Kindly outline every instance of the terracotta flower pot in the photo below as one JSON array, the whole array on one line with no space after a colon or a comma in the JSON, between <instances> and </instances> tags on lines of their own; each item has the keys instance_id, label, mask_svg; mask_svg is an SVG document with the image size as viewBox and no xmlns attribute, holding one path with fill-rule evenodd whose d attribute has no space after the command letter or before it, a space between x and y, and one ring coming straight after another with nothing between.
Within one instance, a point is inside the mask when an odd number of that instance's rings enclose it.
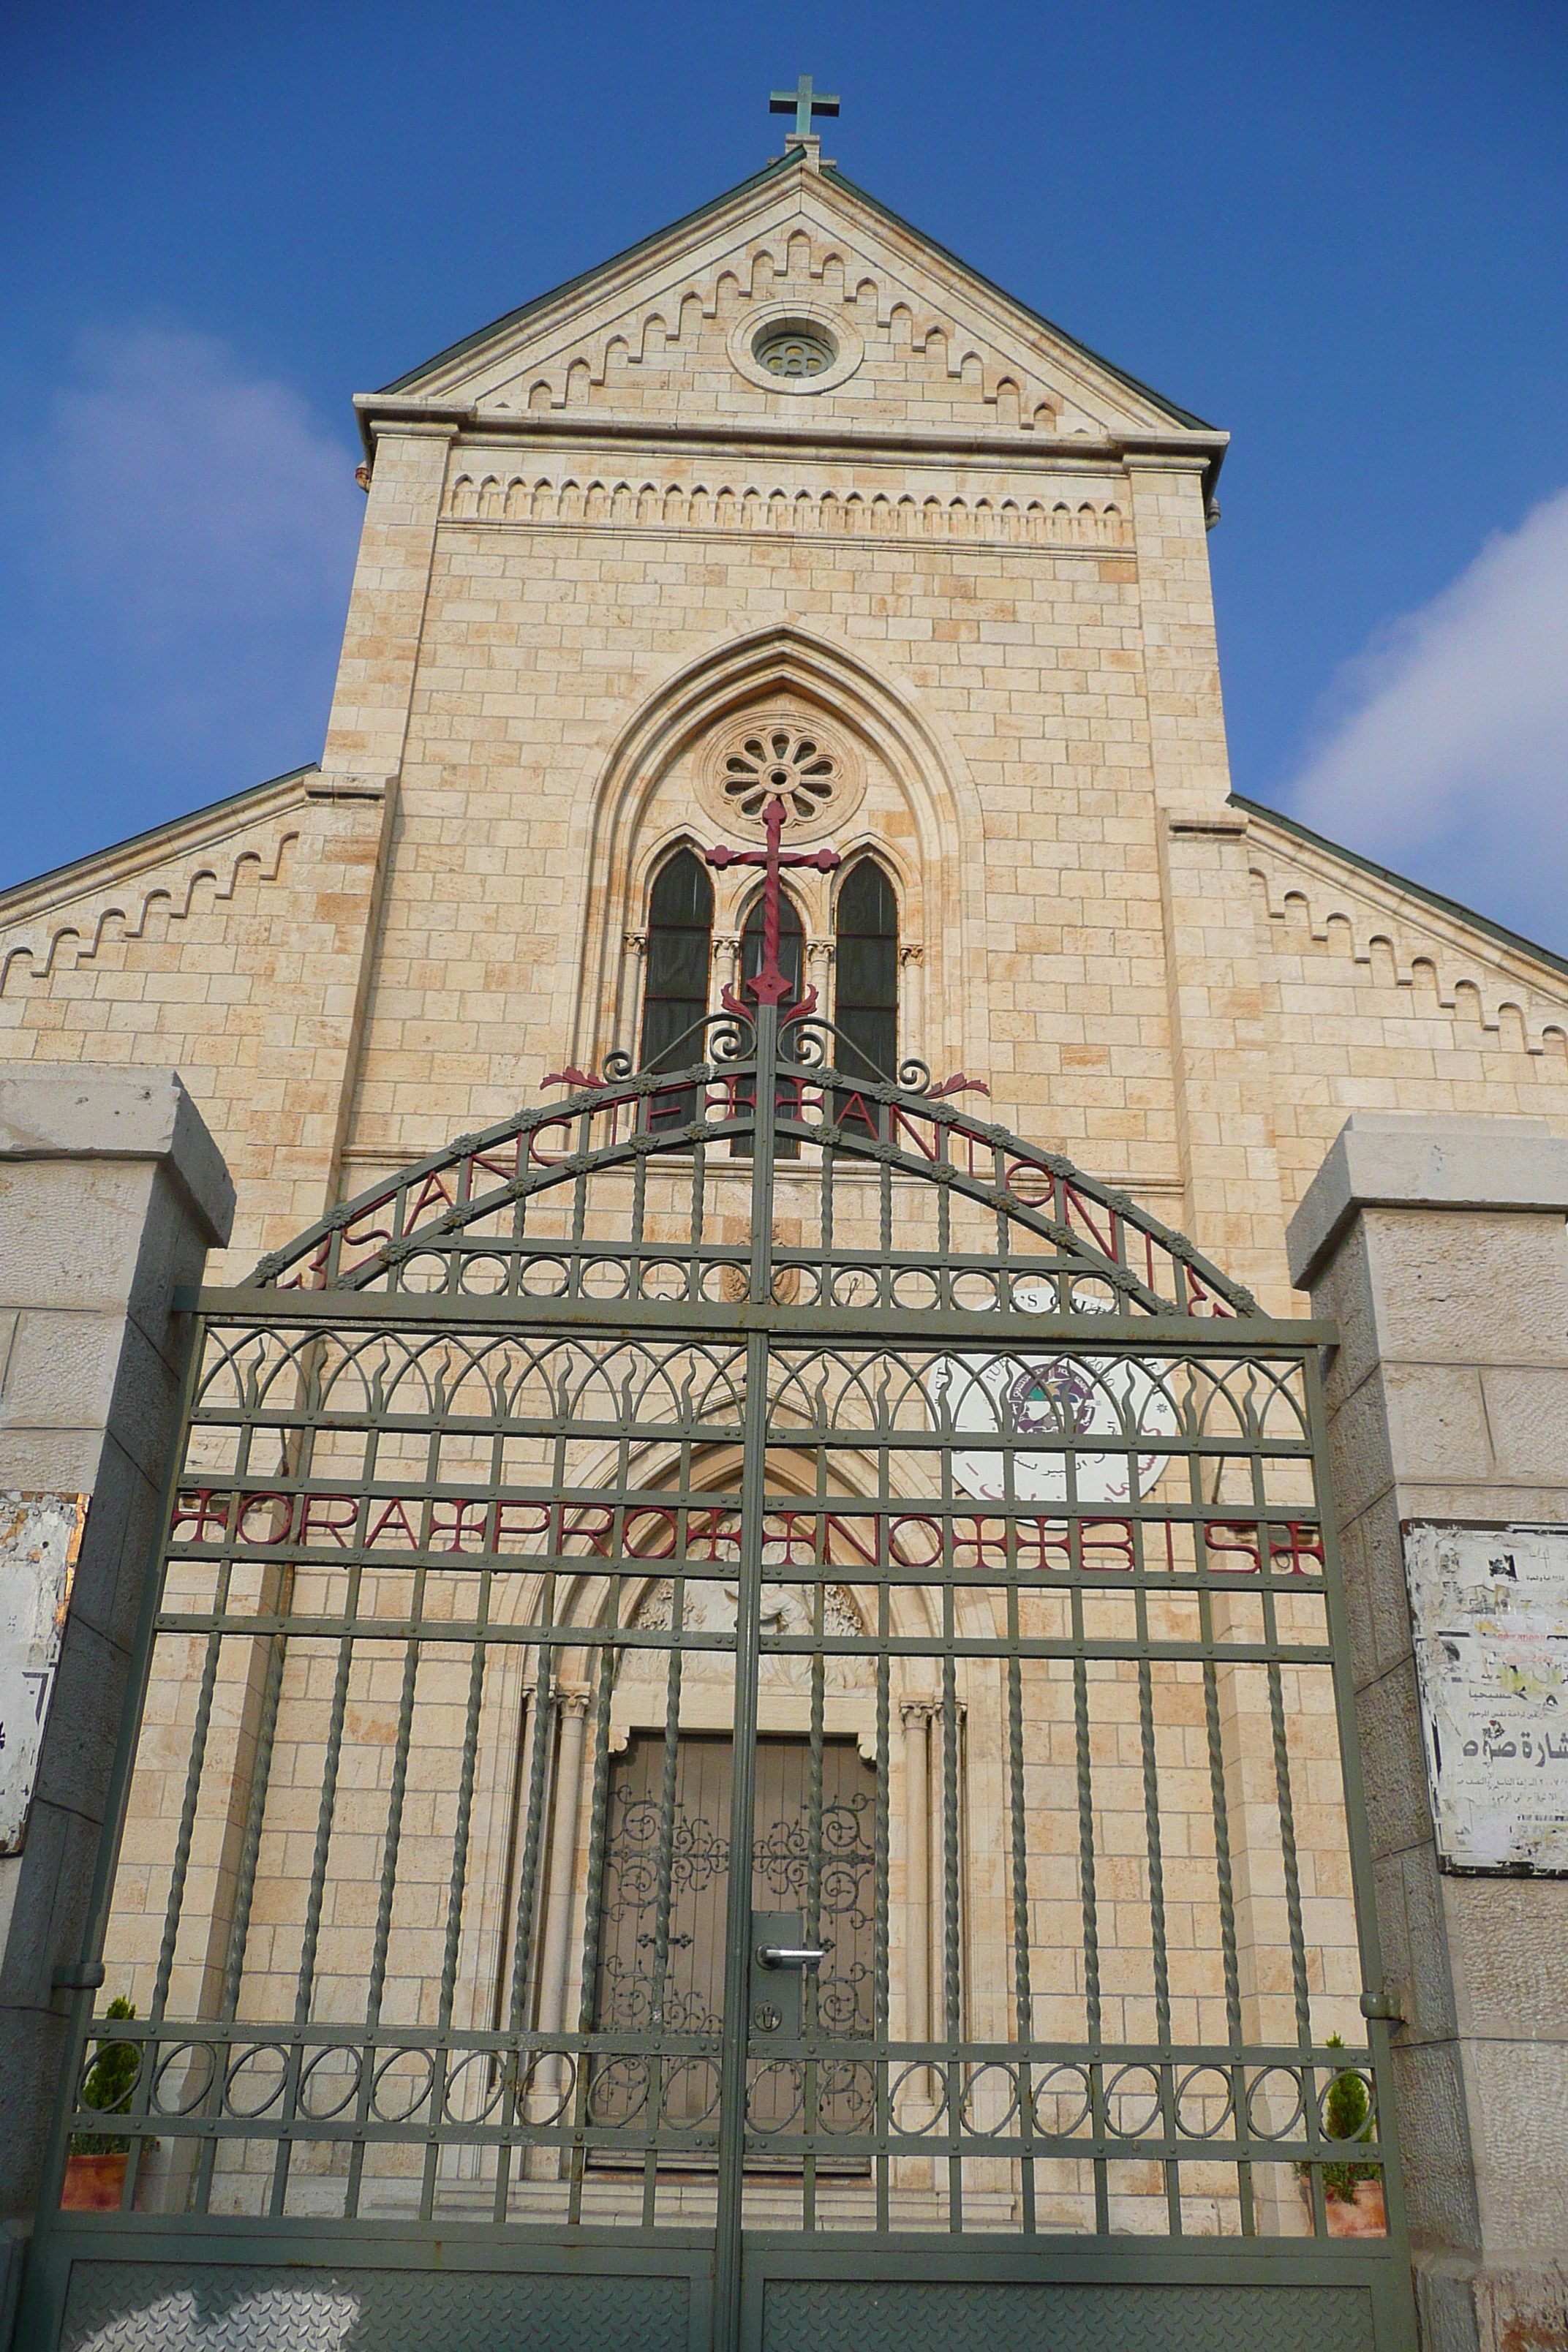
<instances>
[{"instance_id":1,"label":"terracotta flower pot","mask_svg":"<svg viewBox=\"0 0 1568 2352\"><path fill-rule=\"evenodd\" d=\"M73 2154L68 2157L61 2200L62 2210L103 2211L117 2210L121 2204L129 2155L122 2153Z\"/></svg>"},{"instance_id":2,"label":"terracotta flower pot","mask_svg":"<svg viewBox=\"0 0 1568 2352\"><path fill-rule=\"evenodd\" d=\"M1384 2190L1382 2179L1364 2179L1355 2182L1352 2200L1329 2196L1325 2201L1325 2215L1329 2235L1340 2238L1362 2238L1386 2237L1387 2230Z\"/></svg>"}]
</instances>

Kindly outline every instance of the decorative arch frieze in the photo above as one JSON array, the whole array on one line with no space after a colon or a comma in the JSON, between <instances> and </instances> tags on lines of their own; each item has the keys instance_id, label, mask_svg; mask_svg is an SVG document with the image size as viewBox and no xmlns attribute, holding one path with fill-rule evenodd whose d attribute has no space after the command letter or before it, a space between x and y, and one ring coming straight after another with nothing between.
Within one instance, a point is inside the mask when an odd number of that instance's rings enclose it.
<instances>
[{"instance_id":1,"label":"decorative arch frieze","mask_svg":"<svg viewBox=\"0 0 1568 2352\"><path fill-rule=\"evenodd\" d=\"M1568 975L1559 993L1548 992L1521 973L1477 963L1475 940L1456 922L1448 937L1436 921L1418 922L1405 911L1376 904L1350 887L1349 880L1314 872L1294 860L1273 859L1261 841L1253 840L1250 868L1258 918L1269 955L1310 950L1357 966L1371 984L1403 992L1409 1005L1450 1013L1457 1027L1494 1048L1568 1061Z\"/></svg>"},{"instance_id":2,"label":"decorative arch frieze","mask_svg":"<svg viewBox=\"0 0 1568 2352\"><path fill-rule=\"evenodd\" d=\"M567 474L555 480L521 465L493 467L462 452L447 490L442 518L448 522L567 525L626 530L646 529L858 538L983 541L997 546L1048 546L1098 551L1133 543L1125 491L1111 496L1099 484L1090 497L1073 485L1070 493L976 498L873 494L763 482L637 481L626 477Z\"/></svg>"},{"instance_id":3,"label":"decorative arch frieze","mask_svg":"<svg viewBox=\"0 0 1568 2352\"><path fill-rule=\"evenodd\" d=\"M990 351L984 332L894 283L887 273L847 261L838 240L804 228L797 220L754 239L682 288L662 289L543 360L536 360L490 394L486 404L500 412L612 404L616 390L635 373L662 373L692 351L706 327L727 327L742 308L795 294L842 314L862 332L875 331L926 362L952 394L971 401L984 421L1016 431L1052 435L1062 427L1067 404L1044 373L1026 373L1016 357Z\"/></svg>"},{"instance_id":4,"label":"decorative arch frieze","mask_svg":"<svg viewBox=\"0 0 1568 2352\"><path fill-rule=\"evenodd\" d=\"M268 886L281 879L288 853L299 838L298 829L286 830L268 848L247 847L224 857L196 856L183 866L139 877L129 890L122 883L81 895L18 925L9 937L0 931L0 999L53 977L58 971L90 965L108 944L144 940L161 926L184 923L202 906L231 902L245 879Z\"/></svg>"}]
</instances>

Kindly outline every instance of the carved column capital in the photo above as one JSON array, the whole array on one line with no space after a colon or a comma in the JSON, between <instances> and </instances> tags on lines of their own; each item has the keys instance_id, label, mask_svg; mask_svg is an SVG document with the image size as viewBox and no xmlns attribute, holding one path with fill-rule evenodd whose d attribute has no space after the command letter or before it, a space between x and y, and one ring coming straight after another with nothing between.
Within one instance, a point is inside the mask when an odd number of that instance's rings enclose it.
<instances>
[{"instance_id":1,"label":"carved column capital","mask_svg":"<svg viewBox=\"0 0 1568 2352\"><path fill-rule=\"evenodd\" d=\"M647 940L647 931L628 929L624 933L624 948L634 954L642 954L646 952Z\"/></svg>"},{"instance_id":2,"label":"carved column capital","mask_svg":"<svg viewBox=\"0 0 1568 2352\"><path fill-rule=\"evenodd\" d=\"M900 966L923 963L923 944L920 942L908 942L899 946L899 960Z\"/></svg>"}]
</instances>

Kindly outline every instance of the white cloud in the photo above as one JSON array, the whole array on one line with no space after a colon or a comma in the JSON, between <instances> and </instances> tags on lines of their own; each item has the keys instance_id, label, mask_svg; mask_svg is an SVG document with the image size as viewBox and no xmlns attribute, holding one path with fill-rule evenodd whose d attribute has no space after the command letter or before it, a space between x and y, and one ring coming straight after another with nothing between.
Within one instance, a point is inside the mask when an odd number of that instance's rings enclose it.
<instances>
[{"instance_id":1,"label":"white cloud","mask_svg":"<svg viewBox=\"0 0 1568 2352\"><path fill-rule=\"evenodd\" d=\"M1459 577L1429 604L1390 628L1337 680L1324 738L1289 789L1288 803L1304 821L1343 844L1432 886L1558 950L1568 944L1568 488L1534 509L1517 530L1494 537Z\"/></svg>"},{"instance_id":2,"label":"white cloud","mask_svg":"<svg viewBox=\"0 0 1568 2352\"><path fill-rule=\"evenodd\" d=\"M320 756L363 501L353 480L357 448L326 430L296 391L243 365L223 342L189 331L142 325L84 337L71 380L33 411L37 420L0 466L10 545L5 565L15 621L0 661L12 724L7 747L23 817L0 853L24 874Z\"/></svg>"},{"instance_id":3,"label":"white cloud","mask_svg":"<svg viewBox=\"0 0 1568 2352\"><path fill-rule=\"evenodd\" d=\"M152 708L189 724L244 722L258 700L290 692L293 663L279 677L278 657L339 626L361 500L352 480L353 456L320 426L302 400L288 385L246 373L223 344L202 334L143 328L83 338L79 383L61 393L54 409L55 562L67 583L99 604L100 623L140 661L155 660L163 676L147 679Z\"/></svg>"}]
</instances>

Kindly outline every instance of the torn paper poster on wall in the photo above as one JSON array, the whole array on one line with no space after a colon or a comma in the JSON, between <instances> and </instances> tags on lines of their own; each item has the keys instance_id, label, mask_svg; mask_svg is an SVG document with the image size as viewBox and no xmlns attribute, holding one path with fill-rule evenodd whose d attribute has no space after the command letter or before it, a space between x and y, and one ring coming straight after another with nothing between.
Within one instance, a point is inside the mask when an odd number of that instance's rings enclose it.
<instances>
[{"instance_id":1,"label":"torn paper poster on wall","mask_svg":"<svg viewBox=\"0 0 1568 2352\"><path fill-rule=\"evenodd\" d=\"M1568 1874L1568 1528L1483 1528L1413 1521L1403 1531L1424 1738L1440 1864L1455 1871Z\"/></svg>"},{"instance_id":2,"label":"torn paper poster on wall","mask_svg":"<svg viewBox=\"0 0 1568 2352\"><path fill-rule=\"evenodd\" d=\"M89 1499L83 1495L13 1491L0 1491L0 1857L22 1851Z\"/></svg>"}]
</instances>

